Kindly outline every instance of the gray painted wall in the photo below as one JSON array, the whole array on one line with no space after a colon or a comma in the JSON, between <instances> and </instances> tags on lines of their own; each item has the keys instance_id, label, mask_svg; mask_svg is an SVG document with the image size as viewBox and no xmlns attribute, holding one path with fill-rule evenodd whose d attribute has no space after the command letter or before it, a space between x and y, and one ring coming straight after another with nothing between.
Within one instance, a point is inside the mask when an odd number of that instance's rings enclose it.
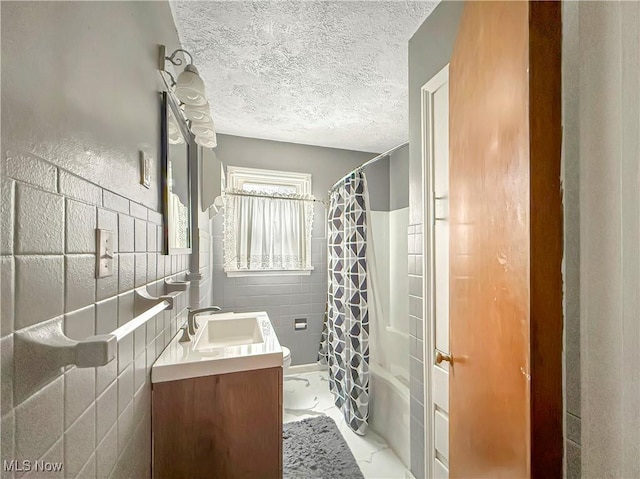
<instances>
[{"instance_id":1,"label":"gray painted wall","mask_svg":"<svg viewBox=\"0 0 640 479\"><path fill-rule=\"evenodd\" d=\"M364 172L367 179L367 183L369 195L370 209L373 211L390 211L390 161L389 156L378 160L365 168Z\"/></svg>"},{"instance_id":2,"label":"gray painted wall","mask_svg":"<svg viewBox=\"0 0 640 479\"><path fill-rule=\"evenodd\" d=\"M282 344L292 350L292 364L312 363L316 361L326 301L327 281L327 264L326 214L324 205L316 203L312 247L312 263L315 270L308 276L263 276L228 278L223 271L223 216L218 214L213 223L213 262L212 271L213 303L235 311L267 310ZM224 135L218 135L217 156L225 165L311 173L313 194L319 199L326 198L327 191L338 179L359 165L372 158L376 154L342 150ZM384 167L367 172L369 186L377 190L386 186L387 196L378 195L388 207L388 173ZM305 331L294 331L294 318L307 318L309 328Z\"/></svg>"},{"instance_id":3,"label":"gray painted wall","mask_svg":"<svg viewBox=\"0 0 640 479\"><path fill-rule=\"evenodd\" d=\"M188 303L184 293L173 311L163 313L119 342L117 359L101 368L49 370L48 365L22 361L13 353L21 349L14 332L47 321L62 323L67 334L75 338L111 331L133 317L133 287L148 285L151 293L157 292L158 279L187 270L189 256L160 256L162 245L159 179L159 81L156 62L159 42L176 49L179 41L167 2L2 2L2 180L0 192L2 300L1 313L2 389L2 459L64 461L64 477L150 477L150 367L175 332ZM115 231L117 252L113 277L94 279L96 226ZM139 149L146 149L153 159L152 188L147 190L138 184Z\"/></svg>"},{"instance_id":4,"label":"gray painted wall","mask_svg":"<svg viewBox=\"0 0 640 479\"><path fill-rule=\"evenodd\" d=\"M398 209L409 207L409 146L406 146L394 152L390 157L389 170L389 209L392 211Z\"/></svg>"},{"instance_id":5,"label":"gray painted wall","mask_svg":"<svg viewBox=\"0 0 640 479\"><path fill-rule=\"evenodd\" d=\"M410 223L409 232L409 270L410 282L422 284L423 278L422 264L423 258L423 229L421 143L421 87L450 61L464 2L444 1L437 6L409 41L409 139L410 143L409 184ZM410 411L411 469L416 478L425 477L424 438L424 412L423 381L424 375L423 352L423 301L421 296L410 295L410 329L411 343L417 345L410 358L410 388L411 392Z\"/></svg>"}]
</instances>

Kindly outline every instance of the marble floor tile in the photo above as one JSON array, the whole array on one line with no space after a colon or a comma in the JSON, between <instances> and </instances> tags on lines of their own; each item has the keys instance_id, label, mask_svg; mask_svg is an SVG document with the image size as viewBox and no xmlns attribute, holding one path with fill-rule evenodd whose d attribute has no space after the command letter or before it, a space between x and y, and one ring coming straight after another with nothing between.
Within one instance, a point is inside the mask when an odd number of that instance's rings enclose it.
<instances>
[{"instance_id":1,"label":"marble floor tile","mask_svg":"<svg viewBox=\"0 0 640 479\"><path fill-rule=\"evenodd\" d=\"M308 372L284 376L284 391L283 398L284 410L283 419L285 423L304 419L320 415L330 416L336 423L355 458L363 474L366 479L403 479L411 477L403 463L380 435L370 429L365 436L360 436L351 431L339 410L334 406L332 394L329 390L328 376L326 371Z\"/></svg>"}]
</instances>

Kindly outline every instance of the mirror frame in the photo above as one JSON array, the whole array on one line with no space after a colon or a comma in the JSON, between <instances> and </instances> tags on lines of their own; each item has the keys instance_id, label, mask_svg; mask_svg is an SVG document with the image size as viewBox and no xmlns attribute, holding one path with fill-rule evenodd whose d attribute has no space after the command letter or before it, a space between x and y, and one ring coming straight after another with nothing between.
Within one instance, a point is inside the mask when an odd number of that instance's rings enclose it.
<instances>
[{"instance_id":1,"label":"mirror frame","mask_svg":"<svg viewBox=\"0 0 640 479\"><path fill-rule=\"evenodd\" d=\"M193 191L192 177L193 161L193 152L197 152L197 147L186 122L181 112L178 100L166 91L161 91L161 177L163 228L163 242L162 255L192 254L194 234L193 229L193 219L194 215L192 203ZM169 197L168 182L168 161L169 149L168 126L168 112L171 111L178 124L182 134L186 141L187 151L187 176L189 195L189 218L188 222L189 228L188 234L189 238L189 248L169 248L168 227L170 219L168 212L168 201Z\"/></svg>"}]
</instances>

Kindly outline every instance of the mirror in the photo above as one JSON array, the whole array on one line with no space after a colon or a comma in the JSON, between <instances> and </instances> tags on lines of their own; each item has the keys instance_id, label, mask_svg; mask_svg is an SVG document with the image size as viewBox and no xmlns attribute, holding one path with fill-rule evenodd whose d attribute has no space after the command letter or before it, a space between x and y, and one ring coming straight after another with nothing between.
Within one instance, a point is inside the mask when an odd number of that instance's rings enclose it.
<instances>
[{"instance_id":1,"label":"mirror","mask_svg":"<svg viewBox=\"0 0 640 479\"><path fill-rule=\"evenodd\" d=\"M166 92L162 92L162 99L161 124L162 148L163 206L164 226L164 249L163 254L191 254L191 199L190 169L189 155L191 146L190 137L186 123L180 112L178 101Z\"/></svg>"}]
</instances>

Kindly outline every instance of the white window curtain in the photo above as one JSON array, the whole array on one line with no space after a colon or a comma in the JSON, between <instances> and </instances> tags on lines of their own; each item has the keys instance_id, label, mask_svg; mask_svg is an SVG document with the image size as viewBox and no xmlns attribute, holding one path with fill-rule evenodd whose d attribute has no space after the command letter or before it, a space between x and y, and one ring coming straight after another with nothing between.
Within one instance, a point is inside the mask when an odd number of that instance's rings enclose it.
<instances>
[{"instance_id":1,"label":"white window curtain","mask_svg":"<svg viewBox=\"0 0 640 479\"><path fill-rule=\"evenodd\" d=\"M312 269L311 260L311 235L313 219L313 196L296 194L260 191L230 190L225 195L224 242L225 271L229 272L282 270L283 271L307 271Z\"/></svg>"}]
</instances>

